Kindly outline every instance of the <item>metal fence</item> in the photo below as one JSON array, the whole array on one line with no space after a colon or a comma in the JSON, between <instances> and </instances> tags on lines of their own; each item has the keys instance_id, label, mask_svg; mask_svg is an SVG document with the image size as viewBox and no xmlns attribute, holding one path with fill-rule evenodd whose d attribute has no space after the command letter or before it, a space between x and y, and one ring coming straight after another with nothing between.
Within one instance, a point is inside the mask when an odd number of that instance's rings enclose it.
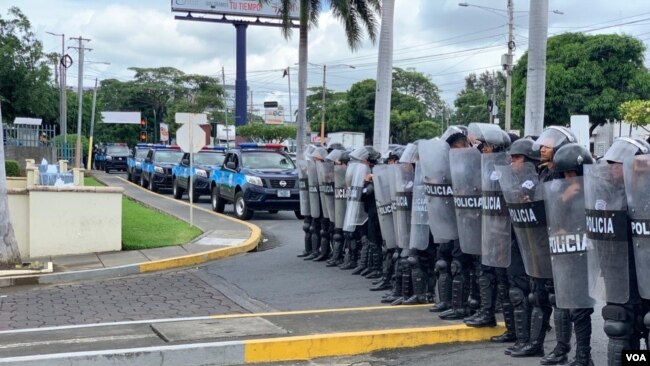
<instances>
[{"instance_id":1,"label":"metal fence","mask_svg":"<svg viewBox=\"0 0 650 366\"><path fill-rule=\"evenodd\" d=\"M56 133L55 125L9 125L3 124L4 134L4 144L13 146L36 147L46 146L50 145L50 142Z\"/></svg>"}]
</instances>

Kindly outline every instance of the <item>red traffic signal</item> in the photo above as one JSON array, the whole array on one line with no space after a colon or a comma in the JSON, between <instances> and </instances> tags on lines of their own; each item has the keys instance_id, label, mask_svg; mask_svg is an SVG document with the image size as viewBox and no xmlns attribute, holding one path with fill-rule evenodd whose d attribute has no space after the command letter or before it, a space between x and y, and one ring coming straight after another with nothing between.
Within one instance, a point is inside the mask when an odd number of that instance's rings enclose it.
<instances>
[{"instance_id":1,"label":"red traffic signal","mask_svg":"<svg viewBox=\"0 0 650 366\"><path fill-rule=\"evenodd\" d=\"M146 119L141 119L140 124L141 129L146 129L147 125L147 123Z\"/></svg>"},{"instance_id":2,"label":"red traffic signal","mask_svg":"<svg viewBox=\"0 0 650 366\"><path fill-rule=\"evenodd\" d=\"M146 142L147 140L147 132L145 131L141 131L140 133L139 140L142 142Z\"/></svg>"}]
</instances>

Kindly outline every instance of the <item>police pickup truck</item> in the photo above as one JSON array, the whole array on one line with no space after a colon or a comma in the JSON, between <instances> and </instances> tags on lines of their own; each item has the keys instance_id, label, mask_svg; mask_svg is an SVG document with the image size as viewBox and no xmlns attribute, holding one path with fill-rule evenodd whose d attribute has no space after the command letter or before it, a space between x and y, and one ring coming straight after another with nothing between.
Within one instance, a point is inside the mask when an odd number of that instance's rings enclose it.
<instances>
[{"instance_id":1,"label":"police pickup truck","mask_svg":"<svg viewBox=\"0 0 650 366\"><path fill-rule=\"evenodd\" d=\"M96 164L99 168L104 170L107 174L111 170L127 170L127 160L130 154L127 144L123 143L109 143L99 149L95 158Z\"/></svg>"},{"instance_id":2,"label":"police pickup truck","mask_svg":"<svg viewBox=\"0 0 650 366\"><path fill-rule=\"evenodd\" d=\"M134 182L139 182L142 171L142 164L147 155L149 149L155 146L164 147L166 145L157 145L149 143L140 143L135 146L133 150L133 154L128 157L127 162L127 180Z\"/></svg>"},{"instance_id":3,"label":"police pickup truck","mask_svg":"<svg viewBox=\"0 0 650 366\"><path fill-rule=\"evenodd\" d=\"M279 144L268 144L242 143L238 147L230 149L227 153L222 167L211 174L211 201L213 210L222 213L226 203L233 203L235 216L240 219L246 220L250 219L255 211L262 210L275 213L281 210L286 211L293 211L300 218L298 174L296 167L290 156L283 151L284 146Z\"/></svg>"},{"instance_id":4,"label":"police pickup truck","mask_svg":"<svg viewBox=\"0 0 650 366\"><path fill-rule=\"evenodd\" d=\"M183 193L187 191L190 198L193 202L197 202L200 195L210 195L210 178L214 169L220 169L225 157L225 148L217 146L206 146L193 155L194 163L190 172L190 153L184 153L180 163L173 166L172 171L172 189L174 198L178 199L182 198ZM190 185L190 177L193 177L193 189L191 192L188 188Z\"/></svg>"},{"instance_id":5,"label":"police pickup truck","mask_svg":"<svg viewBox=\"0 0 650 366\"><path fill-rule=\"evenodd\" d=\"M172 188L172 167L180 162L183 153L178 146L161 145L162 147L154 147L150 148L142 164L142 171L140 177L140 185L147 188L155 193L162 188Z\"/></svg>"}]
</instances>

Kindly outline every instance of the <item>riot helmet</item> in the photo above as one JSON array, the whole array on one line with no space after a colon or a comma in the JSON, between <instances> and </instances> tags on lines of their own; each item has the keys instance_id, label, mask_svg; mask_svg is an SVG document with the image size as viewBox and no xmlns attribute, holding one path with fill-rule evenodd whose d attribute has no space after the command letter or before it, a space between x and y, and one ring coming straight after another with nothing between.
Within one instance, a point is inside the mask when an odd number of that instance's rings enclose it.
<instances>
[{"instance_id":1,"label":"riot helmet","mask_svg":"<svg viewBox=\"0 0 650 366\"><path fill-rule=\"evenodd\" d=\"M376 150L370 146L363 146L365 147L360 147L353 150L349 155L351 160L372 162L377 160L380 158L380 154Z\"/></svg>"},{"instance_id":2,"label":"riot helmet","mask_svg":"<svg viewBox=\"0 0 650 366\"><path fill-rule=\"evenodd\" d=\"M477 146L481 152L486 143L487 144L492 147L492 152L504 151L510 144L510 138L507 133L494 124L473 122L468 125L468 137L469 141Z\"/></svg>"},{"instance_id":3,"label":"riot helmet","mask_svg":"<svg viewBox=\"0 0 650 366\"><path fill-rule=\"evenodd\" d=\"M384 159L384 163L395 162L399 161L405 148L405 147L400 145L393 148L382 155L383 161Z\"/></svg>"},{"instance_id":4,"label":"riot helmet","mask_svg":"<svg viewBox=\"0 0 650 366\"><path fill-rule=\"evenodd\" d=\"M553 158L553 168L555 172L562 173L569 171L575 171L579 177L583 175L583 164L593 164L593 159L589 151L582 146L576 143L568 143L557 150Z\"/></svg>"},{"instance_id":5,"label":"riot helmet","mask_svg":"<svg viewBox=\"0 0 650 366\"><path fill-rule=\"evenodd\" d=\"M344 150L334 149L326 156L325 160L329 161L336 162L341 160L341 157L345 151Z\"/></svg>"},{"instance_id":6,"label":"riot helmet","mask_svg":"<svg viewBox=\"0 0 650 366\"><path fill-rule=\"evenodd\" d=\"M648 154L650 151L650 144L642 139L640 138L618 137L606 152L602 159L602 160L610 162L621 163L628 157L636 155Z\"/></svg>"},{"instance_id":7,"label":"riot helmet","mask_svg":"<svg viewBox=\"0 0 650 366\"><path fill-rule=\"evenodd\" d=\"M532 147L534 143L534 141L525 137L524 139L519 139L513 142L509 148L508 153L510 156L517 155L522 155L528 159L532 160L536 162L539 161L539 155L534 152Z\"/></svg>"},{"instance_id":8,"label":"riot helmet","mask_svg":"<svg viewBox=\"0 0 650 366\"><path fill-rule=\"evenodd\" d=\"M365 146L368 152L368 156L367 160L373 165L377 163L381 158L381 154L376 150L375 150L373 146Z\"/></svg>"},{"instance_id":9,"label":"riot helmet","mask_svg":"<svg viewBox=\"0 0 650 366\"><path fill-rule=\"evenodd\" d=\"M316 146L310 144L310 145L307 146L305 150L304 155L305 160L311 160L312 153L313 153L316 148Z\"/></svg>"},{"instance_id":10,"label":"riot helmet","mask_svg":"<svg viewBox=\"0 0 650 366\"><path fill-rule=\"evenodd\" d=\"M338 160L341 164L348 164L350 160L350 151L346 150L344 150Z\"/></svg>"},{"instance_id":11,"label":"riot helmet","mask_svg":"<svg viewBox=\"0 0 650 366\"><path fill-rule=\"evenodd\" d=\"M550 126L545 129L535 141L533 145L533 151L540 151L542 146L553 149L555 151L565 144L570 143L576 142L577 138L571 130L565 127L561 126Z\"/></svg>"},{"instance_id":12,"label":"riot helmet","mask_svg":"<svg viewBox=\"0 0 650 366\"><path fill-rule=\"evenodd\" d=\"M467 140L468 131L466 126L458 125L452 125L447 128L440 138L446 141L450 146L452 145L461 139Z\"/></svg>"},{"instance_id":13,"label":"riot helmet","mask_svg":"<svg viewBox=\"0 0 650 366\"><path fill-rule=\"evenodd\" d=\"M417 145L416 143L409 143L404 149L399 160L400 163L414 163L419 159Z\"/></svg>"},{"instance_id":14,"label":"riot helmet","mask_svg":"<svg viewBox=\"0 0 650 366\"><path fill-rule=\"evenodd\" d=\"M331 152L335 150L345 150L345 147L340 143L336 142L329 145L328 144L327 151L330 152Z\"/></svg>"}]
</instances>

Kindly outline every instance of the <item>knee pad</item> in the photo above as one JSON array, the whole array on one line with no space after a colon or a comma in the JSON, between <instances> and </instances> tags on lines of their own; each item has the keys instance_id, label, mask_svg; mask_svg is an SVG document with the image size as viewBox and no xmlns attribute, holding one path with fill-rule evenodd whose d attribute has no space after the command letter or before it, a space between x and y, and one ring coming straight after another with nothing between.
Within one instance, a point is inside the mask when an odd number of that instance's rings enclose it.
<instances>
[{"instance_id":1,"label":"knee pad","mask_svg":"<svg viewBox=\"0 0 650 366\"><path fill-rule=\"evenodd\" d=\"M555 307L556 305L556 297L554 293L550 293L552 294L549 294L549 301L551 304L551 305Z\"/></svg>"},{"instance_id":2,"label":"knee pad","mask_svg":"<svg viewBox=\"0 0 650 366\"><path fill-rule=\"evenodd\" d=\"M435 265L435 269L440 275L449 271L449 267L447 262L445 260L439 259L441 260L436 261Z\"/></svg>"},{"instance_id":3,"label":"knee pad","mask_svg":"<svg viewBox=\"0 0 650 366\"><path fill-rule=\"evenodd\" d=\"M510 300L514 306L517 306L525 301L525 295L522 289L516 287L512 287L509 291L509 296Z\"/></svg>"},{"instance_id":4,"label":"knee pad","mask_svg":"<svg viewBox=\"0 0 650 366\"><path fill-rule=\"evenodd\" d=\"M415 268L419 265L419 261L417 257L415 256L409 256L407 259L408 264L412 267L410 268Z\"/></svg>"},{"instance_id":5,"label":"knee pad","mask_svg":"<svg viewBox=\"0 0 650 366\"><path fill-rule=\"evenodd\" d=\"M305 233L306 233L310 232L311 222L306 220L303 222L303 226L302 228Z\"/></svg>"},{"instance_id":6,"label":"knee pad","mask_svg":"<svg viewBox=\"0 0 650 366\"><path fill-rule=\"evenodd\" d=\"M461 262L455 259L453 259L451 265L451 274L454 276L461 273L463 267Z\"/></svg>"},{"instance_id":7,"label":"knee pad","mask_svg":"<svg viewBox=\"0 0 650 366\"><path fill-rule=\"evenodd\" d=\"M393 252L392 256L392 260L395 261L397 261L399 257L399 252L395 251L396 252Z\"/></svg>"},{"instance_id":8,"label":"knee pad","mask_svg":"<svg viewBox=\"0 0 650 366\"><path fill-rule=\"evenodd\" d=\"M646 327L650 329L650 312L649 312L647 313L646 313L643 319L643 322Z\"/></svg>"},{"instance_id":9,"label":"knee pad","mask_svg":"<svg viewBox=\"0 0 650 366\"><path fill-rule=\"evenodd\" d=\"M626 309L621 306L615 305L606 305L602 310L603 319L605 320L603 329L607 336L611 338L624 338L629 336L632 332L632 325L629 323L633 320L627 316Z\"/></svg>"},{"instance_id":10,"label":"knee pad","mask_svg":"<svg viewBox=\"0 0 650 366\"><path fill-rule=\"evenodd\" d=\"M312 235L320 232L321 231L317 229L316 225L311 225L310 228L310 232Z\"/></svg>"},{"instance_id":11,"label":"knee pad","mask_svg":"<svg viewBox=\"0 0 650 366\"><path fill-rule=\"evenodd\" d=\"M338 230L334 232L333 236L333 240L338 242L342 240L343 238L343 237L339 231Z\"/></svg>"},{"instance_id":12,"label":"knee pad","mask_svg":"<svg viewBox=\"0 0 650 366\"><path fill-rule=\"evenodd\" d=\"M539 297L536 293L532 292L528 295L528 300L530 304L532 304L536 306L539 306Z\"/></svg>"}]
</instances>

